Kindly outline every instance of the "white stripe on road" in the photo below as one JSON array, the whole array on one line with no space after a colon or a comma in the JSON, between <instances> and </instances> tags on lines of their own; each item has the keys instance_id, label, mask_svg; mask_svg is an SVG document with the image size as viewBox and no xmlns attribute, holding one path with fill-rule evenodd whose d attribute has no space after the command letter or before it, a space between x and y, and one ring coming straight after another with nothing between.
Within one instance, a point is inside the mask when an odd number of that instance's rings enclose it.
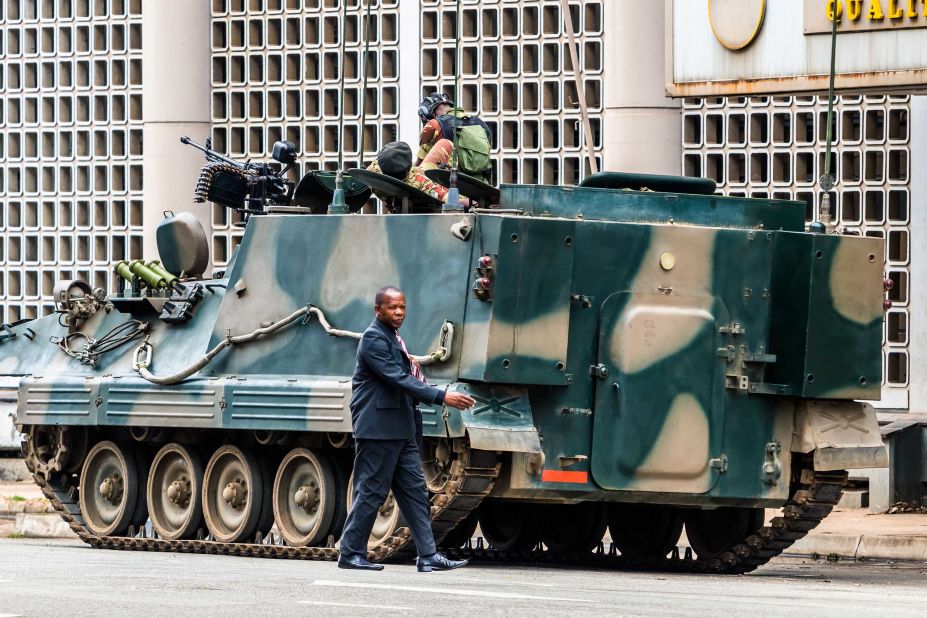
<instances>
[{"instance_id":1,"label":"white stripe on road","mask_svg":"<svg viewBox=\"0 0 927 618\"><path fill-rule=\"evenodd\" d=\"M583 603L597 603L594 600L562 597L537 596L517 593L497 592L485 590L473 590L444 587L423 587L351 582L344 582L332 580L316 580L311 584L317 586L323 586L403 591L456 596L533 600L556 601L563 601Z\"/></svg>"},{"instance_id":2,"label":"white stripe on road","mask_svg":"<svg viewBox=\"0 0 927 618\"><path fill-rule=\"evenodd\" d=\"M23 615L9 614L0 614L0 618L21 618L22 616Z\"/></svg>"},{"instance_id":3,"label":"white stripe on road","mask_svg":"<svg viewBox=\"0 0 927 618\"><path fill-rule=\"evenodd\" d=\"M516 582L508 582L505 580L489 580L470 578L465 578L455 577L451 574L447 575L454 578L454 582L462 582L474 585L504 585L510 583L516 586ZM534 582L518 581L517 586L523 586L545 588L555 588L562 587L562 585L558 584Z\"/></svg>"},{"instance_id":4,"label":"white stripe on road","mask_svg":"<svg viewBox=\"0 0 927 618\"><path fill-rule=\"evenodd\" d=\"M298 604L311 605L360 608L387 610L412 611L413 607L381 605L373 605L350 603L345 603L321 601L299 601ZM0 618L3 618L1 614Z\"/></svg>"}]
</instances>

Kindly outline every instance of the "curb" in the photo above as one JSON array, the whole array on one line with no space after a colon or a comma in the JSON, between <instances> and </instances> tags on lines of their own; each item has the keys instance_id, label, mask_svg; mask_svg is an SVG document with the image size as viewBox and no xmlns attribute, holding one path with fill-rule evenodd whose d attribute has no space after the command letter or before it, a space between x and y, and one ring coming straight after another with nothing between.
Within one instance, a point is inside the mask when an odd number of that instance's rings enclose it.
<instances>
[{"instance_id":1,"label":"curb","mask_svg":"<svg viewBox=\"0 0 927 618\"><path fill-rule=\"evenodd\" d=\"M72 531L67 523L56 513L18 513L16 519L14 533L28 538L77 538L76 534Z\"/></svg>"},{"instance_id":2,"label":"curb","mask_svg":"<svg viewBox=\"0 0 927 618\"><path fill-rule=\"evenodd\" d=\"M879 560L927 561L927 535L888 535L820 533L807 536L797 541L786 551L786 555L810 557L837 557L856 561Z\"/></svg>"},{"instance_id":3,"label":"curb","mask_svg":"<svg viewBox=\"0 0 927 618\"><path fill-rule=\"evenodd\" d=\"M36 498L24 500L14 500L7 497L0 497L0 517L12 517L21 513L50 513L54 511L50 503L47 499L41 498Z\"/></svg>"},{"instance_id":4,"label":"curb","mask_svg":"<svg viewBox=\"0 0 927 618\"><path fill-rule=\"evenodd\" d=\"M25 464L24 460L17 458L0 458L0 481L9 482L24 481L32 478Z\"/></svg>"}]
</instances>

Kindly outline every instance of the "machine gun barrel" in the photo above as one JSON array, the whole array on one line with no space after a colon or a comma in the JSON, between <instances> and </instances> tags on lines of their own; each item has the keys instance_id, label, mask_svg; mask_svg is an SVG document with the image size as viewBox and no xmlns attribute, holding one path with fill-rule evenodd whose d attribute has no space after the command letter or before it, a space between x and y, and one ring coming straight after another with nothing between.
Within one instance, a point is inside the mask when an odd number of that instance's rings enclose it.
<instances>
[{"instance_id":1,"label":"machine gun barrel","mask_svg":"<svg viewBox=\"0 0 927 618\"><path fill-rule=\"evenodd\" d=\"M191 146L205 153L207 160L220 161L241 169L248 169L247 165L219 153L206 146L197 143L187 136L182 136L180 139L181 143Z\"/></svg>"}]
</instances>

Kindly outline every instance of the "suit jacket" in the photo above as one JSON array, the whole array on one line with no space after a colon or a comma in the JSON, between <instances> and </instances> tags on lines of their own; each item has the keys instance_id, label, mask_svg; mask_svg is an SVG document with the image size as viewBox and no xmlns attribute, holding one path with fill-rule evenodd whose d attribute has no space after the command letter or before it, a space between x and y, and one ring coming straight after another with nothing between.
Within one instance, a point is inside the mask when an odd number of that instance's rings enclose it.
<instances>
[{"instance_id":1,"label":"suit jacket","mask_svg":"<svg viewBox=\"0 0 927 618\"><path fill-rule=\"evenodd\" d=\"M363 334L357 350L357 360L352 382L351 410L353 423L353 437L364 439L407 439L415 437L420 428L416 427L416 407L419 402L431 404L444 404L444 392L413 377L409 360L400 346L394 328L375 319Z\"/></svg>"}]
</instances>

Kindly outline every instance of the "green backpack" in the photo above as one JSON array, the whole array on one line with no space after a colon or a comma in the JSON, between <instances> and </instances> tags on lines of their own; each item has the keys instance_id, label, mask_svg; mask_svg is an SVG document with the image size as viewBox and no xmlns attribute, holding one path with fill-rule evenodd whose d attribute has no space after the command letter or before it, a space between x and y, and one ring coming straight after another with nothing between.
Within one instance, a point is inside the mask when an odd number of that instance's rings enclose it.
<instances>
[{"instance_id":1,"label":"green backpack","mask_svg":"<svg viewBox=\"0 0 927 618\"><path fill-rule=\"evenodd\" d=\"M450 113L437 117L442 129L442 137L453 141L457 152L457 160L459 169L465 173L479 177L487 176L491 168L491 133L487 125L478 117L457 112L453 115Z\"/></svg>"}]
</instances>

